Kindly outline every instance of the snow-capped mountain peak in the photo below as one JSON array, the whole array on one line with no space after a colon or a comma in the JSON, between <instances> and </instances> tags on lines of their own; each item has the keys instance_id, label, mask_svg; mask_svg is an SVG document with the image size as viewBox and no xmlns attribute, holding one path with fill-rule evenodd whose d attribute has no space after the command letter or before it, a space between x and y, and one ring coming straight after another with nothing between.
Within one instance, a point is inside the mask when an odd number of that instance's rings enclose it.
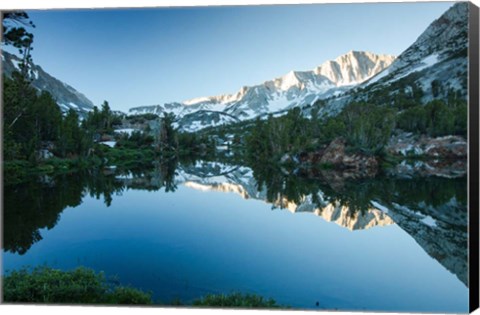
<instances>
[{"instance_id":1,"label":"snow-capped mountain peak","mask_svg":"<svg viewBox=\"0 0 480 315\"><path fill-rule=\"evenodd\" d=\"M197 97L199 98L195 98L184 101L183 104L188 106L189 105L197 104L198 103L205 102L211 100L207 97Z\"/></svg>"},{"instance_id":2,"label":"snow-capped mountain peak","mask_svg":"<svg viewBox=\"0 0 480 315\"><path fill-rule=\"evenodd\" d=\"M359 84L370 78L389 66L395 59L395 56L391 55L379 55L368 52L351 51L346 54L340 56L334 60L325 62L314 70L315 74L324 76L334 83L338 86L354 85Z\"/></svg>"},{"instance_id":3,"label":"snow-capped mountain peak","mask_svg":"<svg viewBox=\"0 0 480 315\"><path fill-rule=\"evenodd\" d=\"M283 76L270 80L258 85L243 87L235 93L208 97L201 97L188 100L181 103L170 103L159 105L138 107L130 109L130 113L152 113L161 114L166 111L175 114L179 119L179 125L183 130L193 131L213 125L206 118L205 112L216 113L210 117L216 117L216 121L232 121L232 119L220 119L220 115L234 117L238 120L252 119L261 115L283 111L298 106L302 106L314 103L317 99L345 91L357 84L361 83L375 75L387 67L395 60L395 56L385 55L378 55L368 52L350 51L334 60L328 61L310 71L291 71ZM191 129L194 123L195 128Z\"/></svg>"},{"instance_id":4,"label":"snow-capped mountain peak","mask_svg":"<svg viewBox=\"0 0 480 315\"><path fill-rule=\"evenodd\" d=\"M296 72L292 70L282 77L274 80L275 86L279 89L283 91L285 91L293 87L301 88L301 83L302 83L297 76Z\"/></svg>"}]
</instances>

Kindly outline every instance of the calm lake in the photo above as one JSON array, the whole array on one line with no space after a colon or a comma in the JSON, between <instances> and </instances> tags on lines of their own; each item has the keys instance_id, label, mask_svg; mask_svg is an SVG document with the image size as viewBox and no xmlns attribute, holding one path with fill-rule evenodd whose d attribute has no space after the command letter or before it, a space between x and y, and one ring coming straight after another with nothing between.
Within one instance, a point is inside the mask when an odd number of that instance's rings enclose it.
<instances>
[{"instance_id":1,"label":"calm lake","mask_svg":"<svg viewBox=\"0 0 480 315\"><path fill-rule=\"evenodd\" d=\"M331 174L308 179L271 167L251 168L214 162L197 161L187 165L174 164L160 165L148 170L126 171L112 169L35 178L31 182L4 187L4 240L3 263L4 272L26 266L44 265L67 270L82 266L105 272L106 278L153 293L154 298L165 303L178 299L187 302L210 293L244 292L258 294L294 308L387 311L439 312L468 312L467 247L467 181L465 177L453 179L434 177L406 178L384 175L371 179L344 180Z\"/></svg>"}]
</instances>

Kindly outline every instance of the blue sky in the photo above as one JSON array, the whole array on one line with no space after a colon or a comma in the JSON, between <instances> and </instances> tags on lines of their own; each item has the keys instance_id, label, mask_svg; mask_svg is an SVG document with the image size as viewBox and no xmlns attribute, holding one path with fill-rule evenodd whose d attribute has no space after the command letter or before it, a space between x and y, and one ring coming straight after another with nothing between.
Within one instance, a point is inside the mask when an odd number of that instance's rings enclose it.
<instances>
[{"instance_id":1,"label":"blue sky","mask_svg":"<svg viewBox=\"0 0 480 315\"><path fill-rule=\"evenodd\" d=\"M450 7L453 3L439 2L432 3L323 4L303 5L134 9L33 10L28 12L36 25L33 56L33 60L51 74L73 86L97 104L108 99L112 108L126 111L132 107L174 101L181 101L196 97L233 93L245 85L254 85L285 74L291 70L310 70L327 60L332 59L351 50L363 50L372 52L398 55L417 39L429 24Z\"/></svg>"}]
</instances>

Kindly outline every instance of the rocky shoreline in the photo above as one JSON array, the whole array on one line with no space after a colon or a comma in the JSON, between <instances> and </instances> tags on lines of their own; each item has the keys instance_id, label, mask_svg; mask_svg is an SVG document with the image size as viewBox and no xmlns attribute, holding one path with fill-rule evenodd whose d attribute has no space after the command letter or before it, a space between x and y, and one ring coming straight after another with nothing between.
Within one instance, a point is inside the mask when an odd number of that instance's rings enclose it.
<instances>
[{"instance_id":1,"label":"rocky shoreline","mask_svg":"<svg viewBox=\"0 0 480 315\"><path fill-rule=\"evenodd\" d=\"M397 161L386 170L387 174L406 178L416 176L437 176L450 178L466 176L467 170L468 145L467 140L459 136L429 137L425 135L414 135L410 133L397 132L390 140L385 149L386 154ZM357 178L374 177L381 169L383 160L378 156L357 152L350 152L346 147L346 140L340 137L335 139L327 146L311 152L303 152L295 156L284 155L280 162L283 164L292 162L297 165L301 173L311 173L313 168L333 171L343 178Z\"/></svg>"}]
</instances>

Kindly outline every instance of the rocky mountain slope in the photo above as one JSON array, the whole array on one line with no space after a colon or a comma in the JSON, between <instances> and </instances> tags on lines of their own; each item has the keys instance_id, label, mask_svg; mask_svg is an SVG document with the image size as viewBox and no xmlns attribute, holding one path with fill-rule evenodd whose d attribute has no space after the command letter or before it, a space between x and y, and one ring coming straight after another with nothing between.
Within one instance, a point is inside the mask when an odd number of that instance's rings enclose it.
<instances>
[{"instance_id":1,"label":"rocky mountain slope","mask_svg":"<svg viewBox=\"0 0 480 315\"><path fill-rule=\"evenodd\" d=\"M62 111L66 112L70 109L73 109L81 114L83 114L93 109L94 104L84 95L69 85L52 76L45 71L38 65L32 64L33 77L32 86L41 91L48 91L56 100ZM2 51L2 63L3 71L8 77L15 71L19 71L19 65L21 61L18 57L5 51Z\"/></svg>"},{"instance_id":2,"label":"rocky mountain slope","mask_svg":"<svg viewBox=\"0 0 480 315\"><path fill-rule=\"evenodd\" d=\"M327 99L326 105L320 110L328 114L338 113L343 106L353 101L367 101L385 104L391 103L396 97L401 95L406 97L417 98L424 103L436 99L446 99L453 94L457 97L466 99L467 95L468 63L468 3L460 2L455 4L440 17L431 23L415 42L402 53L398 57L390 66L368 80L340 96Z\"/></svg>"},{"instance_id":3,"label":"rocky mountain slope","mask_svg":"<svg viewBox=\"0 0 480 315\"><path fill-rule=\"evenodd\" d=\"M292 71L281 77L250 87L244 87L234 94L199 98L181 102L131 108L131 114L171 112L180 118L177 125L185 131L194 131L207 127L230 123L240 120L247 120L270 113L278 113L297 106L303 108L307 116L310 110L308 106L322 99L320 114L334 115L340 112L345 105L354 101L367 101L383 105L391 103L398 97L410 98L418 102L425 103L433 99L448 99L449 97L466 98L467 92L468 64L468 3L460 2L455 4L425 30L412 45L405 50L398 58L364 52L352 51L332 61L328 61L311 71ZM225 114L237 119L228 119Z\"/></svg>"},{"instance_id":4,"label":"rocky mountain slope","mask_svg":"<svg viewBox=\"0 0 480 315\"><path fill-rule=\"evenodd\" d=\"M179 124L184 130L193 131L206 127L241 120L248 120L267 113L272 113L289 109L295 107L313 103L317 100L341 93L369 79L386 68L395 60L395 56L385 55L378 55L366 52L351 51L334 60L325 62L311 71L292 71L281 77L270 80L258 85L247 87L242 87L237 93L233 94L198 98L178 103L170 103L152 106L135 107L130 109L130 114L154 113L160 115L165 112L174 114L180 118Z\"/></svg>"},{"instance_id":5,"label":"rocky mountain slope","mask_svg":"<svg viewBox=\"0 0 480 315\"><path fill-rule=\"evenodd\" d=\"M422 76L424 80L415 80L430 97L432 96L431 82L435 79L441 79L446 86L464 92L465 87L462 83L459 77L464 76L466 79L467 73L468 23L468 3L458 3L453 6L438 19L433 22L408 49L404 51L394 63L388 68L367 82L366 84L372 85L381 80L381 84L390 84L398 80L416 72L422 72ZM448 92L440 90L439 92ZM456 72L460 72L458 76Z\"/></svg>"}]
</instances>

